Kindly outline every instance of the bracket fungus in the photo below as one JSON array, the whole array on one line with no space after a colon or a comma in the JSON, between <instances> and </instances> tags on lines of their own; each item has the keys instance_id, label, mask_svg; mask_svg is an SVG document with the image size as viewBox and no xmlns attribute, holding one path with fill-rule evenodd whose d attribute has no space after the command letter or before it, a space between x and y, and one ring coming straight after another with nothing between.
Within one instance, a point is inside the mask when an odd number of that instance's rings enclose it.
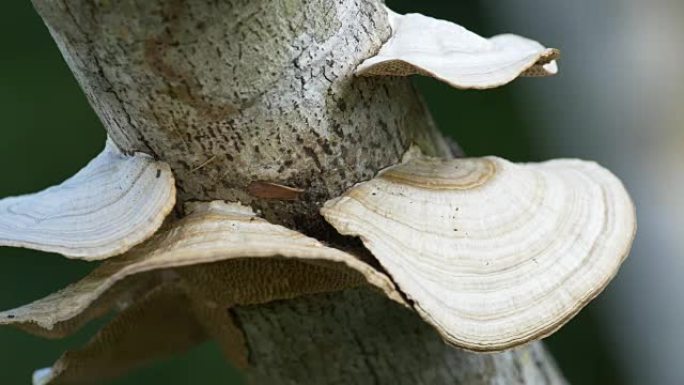
<instances>
[{"instance_id":1,"label":"bracket fungus","mask_svg":"<svg viewBox=\"0 0 684 385\"><path fill-rule=\"evenodd\" d=\"M207 330L191 341L200 342L208 335L220 341L229 358L239 365L245 365L240 350L240 333L235 331L225 310L238 305L257 304L309 294L369 285L400 304L406 305L389 278L352 254L326 246L314 239L284 227L271 224L257 216L247 206L218 202L188 204L190 214L162 231L147 242L117 258L106 261L84 279L42 299L21 307L0 313L0 325L12 325L35 335L54 338L70 335L87 322L118 308L123 310L110 326L105 327L83 350L88 353L76 352L65 355L51 370L38 372L38 377L51 384L53 379L82 376L83 366L92 374L102 370L113 375L170 350L178 341L178 351L183 350L190 343L183 333L197 328L194 319ZM136 356L140 362L132 362L120 344L130 340L130 335L154 334L155 322L147 322L147 314L155 320L159 312L143 311L146 307L160 307L169 300L154 293L163 289L164 293L185 298L174 305L178 312L191 311L193 315L176 316L180 325L167 325L169 329L177 326L177 340L167 340L166 350ZM143 344L153 350L156 344ZM211 269L198 268L211 264ZM111 333L117 334L117 338L111 338Z\"/></svg>"},{"instance_id":2,"label":"bracket fungus","mask_svg":"<svg viewBox=\"0 0 684 385\"><path fill-rule=\"evenodd\" d=\"M454 23L418 14L401 15L387 9L392 34L390 38L381 48L377 55L366 60L357 67L356 74L366 76L386 75L393 76L406 76L414 74L421 74L436 78L456 88L469 89L484 89L498 87L508 83L520 76L547 76L556 74L558 69L555 59L559 58L559 50L546 48L537 42L526 38L511 34L503 34L486 39Z\"/></svg>"},{"instance_id":3,"label":"bracket fungus","mask_svg":"<svg viewBox=\"0 0 684 385\"><path fill-rule=\"evenodd\" d=\"M176 193L173 175L168 165L145 154L124 155L112 142L108 140L104 150L84 168L63 183L34 194L0 199L0 246L23 247L62 254L68 257L90 260L104 259L124 252L153 235L161 225L175 204Z\"/></svg>"},{"instance_id":4,"label":"bracket fungus","mask_svg":"<svg viewBox=\"0 0 684 385\"><path fill-rule=\"evenodd\" d=\"M474 351L498 351L544 337L561 326L607 285L628 253L636 226L633 204L618 178L596 164L572 159L518 165L496 157L451 159L429 158L410 146L415 143L427 154L453 156L409 81L395 76L426 74L463 89L489 89L521 77L555 75L558 51L510 33L485 39L453 23L416 14L398 15L376 0L330 2L324 13L316 1L261 6L248 2L190 2L149 1L139 8L118 4L61 7L44 0L33 0L112 137L101 154L65 183L34 194L0 200L0 245L26 247L89 260L107 259L84 279L33 303L0 313L0 325L10 325L39 336L57 339L74 333L87 322L113 312L116 316L82 349L66 353L52 367L35 372L35 384L98 383L213 337L233 362L265 375L260 383L359 383L371 377L382 383L460 383L459 378L479 378L488 383L564 383L538 345L527 350L541 352L533 361L518 349L497 355L473 355L445 344L430 324L451 344ZM320 353L341 341L334 355ZM389 76L360 81L353 76ZM257 322L242 323L249 311ZM333 336L319 345L311 340ZM363 244L342 235L358 236ZM92 20L75 27L75 20ZM176 179L181 193L176 202Z\"/></svg>"},{"instance_id":5,"label":"bracket fungus","mask_svg":"<svg viewBox=\"0 0 684 385\"><path fill-rule=\"evenodd\" d=\"M342 196L326 203L321 213L341 234L358 236L386 269L401 291L412 301L417 312L440 332L448 342L472 351L497 351L544 337L559 328L600 292L615 274L630 248L636 227L634 207L622 184L615 176L595 163L569 159L537 163L515 164L496 157L453 159L449 160L412 156L405 163L383 170L378 177L354 187Z\"/></svg>"}]
</instances>

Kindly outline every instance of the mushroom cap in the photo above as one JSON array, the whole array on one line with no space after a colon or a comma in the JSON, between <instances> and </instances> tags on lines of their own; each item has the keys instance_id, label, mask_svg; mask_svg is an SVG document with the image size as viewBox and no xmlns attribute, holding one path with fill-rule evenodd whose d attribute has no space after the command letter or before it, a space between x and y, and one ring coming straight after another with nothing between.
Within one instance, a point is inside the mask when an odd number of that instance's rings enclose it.
<instances>
[{"instance_id":1,"label":"mushroom cap","mask_svg":"<svg viewBox=\"0 0 684 385\"><path fill-rule=\"evenodd\" d=\"M174 178L168 165L142 153L128 156L121 153L112 142L108 141L103 152L76 174L61 184L33 194L7 198L0 200L0 246L23 247L62 254L68 257L90 260L102 259L122 253L153 235L173 208L176 197Z\"/></svg>"},{"instance_id":2,"label":"mushroom cap","mask_svg":"<svg viewBox=\"0 0 684 385\"><path fill-rule=\"evenodd\" d=\"M446 160L419 156L385 170L376 178L357 185L340 197L327 202L322 210L323 216L342 234L359 236L424 319L433 324L449 343L474 351L497 351L544 337L558 329L599 293L610 281L629 252L636 228L635 209L621 182L607 170L592 162L568 159L537 163L515 164L496 157L454 159Z\"/></svg>"},{"instance_id":3,"label":"mushroom cap","mask_svg":"<svg viewBox=\"0 0 684 385\"><path fill-rule=\"evenodd\" d=\"M319 292L366 282L380 290L398 303L404 302L388 277L351 254L329 247L296 231L272 224L256 216L251 208L235 203L218 202L189 204L191 214L169 226L144 244L119 257L105 262L84 279L44 298L19 308L0 313L0 325L14 325L34 334L46 336L67 336L87 321L106 313L117 302L128 302L131 296L136 297L158 284L168 269L222 262L228 265L214 266L211 270L215 272L229 271L231 276L222 280L215 290L228 296L223 306L263 303L313 292ZM277 258L317 266L318 277L294 273L304 270L295 266L288 269L279 264L276 272L281 281L275 283L267 281L270 272L262 270L250 271L254 266L239 263L246 260ZM212 282L200 276L193 279L201 281L202 289L212 290ZM144 273L159 272L161 276L145 277ZM182 277L187 280L194 277L189 273Z\"/></svg>"},{"instance_id":4,"label":"mushroom cap","mask_svg":"<svg viewBox=\"0 0 684 385\"><path fill-rule=\"evenodd\" d=\"M461 89L483 89L497 87L508 83L520 76L548 76L558 73L558 68L555 61L559 56L559 50L546 48L538 42L512 34L503 34L486 39L454 23L418 14L401 15L387 9L392 32L390 39L383 45L377 55L366 60L357 67L356 74L366 76L382 75L397 76L407 76L413 74L420 74L433 77Z\"/></svg>"}]
</instances>

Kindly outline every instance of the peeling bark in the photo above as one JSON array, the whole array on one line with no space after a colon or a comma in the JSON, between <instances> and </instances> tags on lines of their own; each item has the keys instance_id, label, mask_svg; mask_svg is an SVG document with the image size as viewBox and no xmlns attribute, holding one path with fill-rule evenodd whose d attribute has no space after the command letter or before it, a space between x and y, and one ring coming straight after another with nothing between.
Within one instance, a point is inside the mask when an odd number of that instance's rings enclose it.
<instances>
[{"instance_id":1,"label":"peeling bark","mask_svg":"<svg viewBox=\"0 0 684 385\"><path fill-rule=\"evenodd\" d=\"M380 0L117 0L32 0L113 141L125 152L143 151L170 164L178 184L180 203L190 200L231 200L251 205L269 220L326 240L335 240L336 234L317 213L322 203L358 182L369 179L381 169L397 162L413 142L430 155L451 156L450 146L435 129L425 106L407 78L354 78L352 69L376 52L391 33ZM234 318L240 322L250 349L250 377L257 383L558 384L564 382L539 344L490 356L470 353L448 347L415 315L370 291L353 290L233 310Z\"/></svg>"}]
</instances>

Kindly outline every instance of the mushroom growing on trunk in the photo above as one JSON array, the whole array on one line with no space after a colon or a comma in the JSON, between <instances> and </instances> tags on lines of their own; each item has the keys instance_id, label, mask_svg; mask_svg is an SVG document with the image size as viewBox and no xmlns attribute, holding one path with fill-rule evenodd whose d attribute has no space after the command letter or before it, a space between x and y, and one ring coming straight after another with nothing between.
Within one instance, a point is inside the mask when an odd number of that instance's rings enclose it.
<instances>
[{"instance_id":1,"label":"mushroom growing on trunk","mask_svg":"<svg viewBox=\"0 0 684 385\"><path fill-rule=\"evenodd\" d=\"M636 227L634 207L621 182L609 172L592 162L566 159L534 164L514 164L497 157L451 159L447 160L415 155L402 164L381 171L378 177L355 186L341 197L327 202L322 214L341 234L359 236L410 300L417 312L443 335L446 341L467 349L482 351L500 350L543 337L558 329L601 291L615 274L630 248Z\"/></svg>"},{"instance_id":2,"label":"mushroom growing on trunk","mask_svg":"<svg viewBox=\"0 0 684 385\"><path fill-rule=\"evenodd\" d=\"M0 200L0 245L31 248L44 251L60 253L70 258L80 258L88 260L103 259L120 254L150 237L157 231L175 204L176 194L174 180L168 165L145 154L123 155L112 142L108 141L103 152L73 177L61 184L37 193Z\"/></svg>"},{"instance_id":3,"label":"mushroom growing on trunk","mask_svg":"<svg viewBox=\"0 0 684 385\"><path fill-rule=\"evenodd\" d=\"M540 342L532 342L557 330L606 286L629 251L636 224L631 200L616 176L592 162L560 160L536 164L514 164L498 157L459 158L435 127L406 74L427 74L458 88L493 88L520 77L556 74L558 51L515 35L500 35L487 40L452 23L419 15L394 14L379 0L212 1L154 0L118 2L32 0L111 138L104 152L73 178L42 193L0 200L0 244L33 248L89 260L106 259L90 275L58 292L24 306L0 313L0 325L11 325L36 335L52 338L69 336L91 320L113 313L117 314L84 348L66 353L50 368L35 372L34 384L99 383L212 338L218 341L227 357L255 383L335 384L340 383L437 384L501 383L558 384L566 383Z\"/></svg>"}]
</instances>

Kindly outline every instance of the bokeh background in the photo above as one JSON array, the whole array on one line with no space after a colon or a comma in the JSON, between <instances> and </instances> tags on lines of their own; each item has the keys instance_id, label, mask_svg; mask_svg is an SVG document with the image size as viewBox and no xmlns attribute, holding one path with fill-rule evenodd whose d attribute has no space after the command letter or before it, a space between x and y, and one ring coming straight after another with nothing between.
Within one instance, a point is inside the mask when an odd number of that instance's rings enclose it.
<instances>
[{"instance_id":1,"label":"bokeh background","mask_svg":"<svg viewBox=\"0 0 684 385\"><path fill-rule=\"evenodd\" d=\"M684 41L684 3L677 0L490 0L430 1L387 0L397 12L417 12L457 22L485 36L512 31L562 49L561 74L555 78L519 80L504 88L488 91L457 91L430 79L416 78L440 127L459 142L470 156L494 154L518 161L541 160L553 157L577 157L597 160L622 178L637 204L640 227L632 254L606 293L546 342L572 384L644 384L673 385L684 384L684 359L680 358L684 339L684 141L684 70L682 64ZM102 149L105 134L29 1L0 1L0 197L36 191L70 177ZM0 253L0 308L5 309L37 299L85 275L93 265L21 249L1 248ZM181 356L146 368L112 384L241 384L239 375L225 364L216 345L209 343ZM0 329L0 384L27 384L34 369L50 365L65 349L82 345L99 325L93 324L77 336L61 341L46 341L9 329Z\"/></svg>"}]
</instances>

